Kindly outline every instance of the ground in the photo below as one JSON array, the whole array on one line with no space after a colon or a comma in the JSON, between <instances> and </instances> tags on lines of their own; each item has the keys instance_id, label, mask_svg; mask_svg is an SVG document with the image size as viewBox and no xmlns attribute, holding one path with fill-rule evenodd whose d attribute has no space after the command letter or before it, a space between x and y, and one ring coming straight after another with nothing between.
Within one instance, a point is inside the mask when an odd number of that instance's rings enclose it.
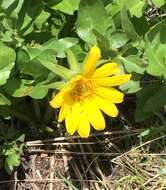
<instances>
[{"instance_id":1,"label":"ground","mask_svg":"<svg viewBox=\"0 0 166 190\"><path fill-rule=\"evenodd\" d=\"M164 136L160 136L144 143L140 144L140 138L136 138L142 133L142 128L128 129L109 131L92 134L92 136L85 140L81 139L77 136L69 137L59 137L51 139L30 141L26 142L27 148L25 154L22 158L22 165L14 171L12 176L9 181L9 177L1 173L1 185L1 189L34 190L38 189L42 190L49 189L47 190L88 189L97 190L101 189L112 190L122 190L120 189L129 190L149 189L158 190L162 190L166 189L166 150L162 145L159 150L159 145L165 143ZM156 153L156 148L158 145L157 151Z\"/></svg>"}]
</instances>

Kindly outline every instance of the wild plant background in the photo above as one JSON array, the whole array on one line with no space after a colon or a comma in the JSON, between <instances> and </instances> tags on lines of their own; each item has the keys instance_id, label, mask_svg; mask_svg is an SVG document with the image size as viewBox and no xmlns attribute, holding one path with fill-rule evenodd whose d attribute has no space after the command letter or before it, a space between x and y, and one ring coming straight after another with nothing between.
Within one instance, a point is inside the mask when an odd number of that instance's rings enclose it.
<instances>
[{"instance_id":1,"label":"wild plant background","mask_svg":"<svg viewBox=\"0 0 166 190\"><path fill-rule=\"evenodd\" d=\"M132 74L132 79L125 84L120 86L120 90L127 94L128 100L123 109L124 113L128 111L128 106L133 105L132 122L138 126L144 123L158 122L161 126L165 124L166 108L166 8L166 0L61 0L0 0L0 131L1 151L4 161L4 166L8 173L11 173L14 167L19 165L23 154L24 141L30 139L44 139L54 136L58 136L57 128L64 129L63 124L57 123L57 112L50 107L49 102L53 96L64 82L65 68L68 68L67 53L69 49L73 52L79 63L83 61L90 47L96 44L101 50L103 61L106 60L120 64L124 71ZM142 135L153 137L154 131L146 129Z\"/></svg>"}]
</instances>

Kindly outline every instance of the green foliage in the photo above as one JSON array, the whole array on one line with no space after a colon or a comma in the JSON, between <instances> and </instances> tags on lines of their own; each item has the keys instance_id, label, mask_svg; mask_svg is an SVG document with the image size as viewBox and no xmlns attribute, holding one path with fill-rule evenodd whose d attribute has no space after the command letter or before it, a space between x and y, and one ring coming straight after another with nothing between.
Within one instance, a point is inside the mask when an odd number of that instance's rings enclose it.
<instances>
[{"instance_id":1,"label":"green foliage","mask_svg":"<svg viewBox=\"0 0 166 190\"><path fill-rule=\"evenodd\" d=\"M6 46L4 43L0 42L0 77L1 75L0 80L0 85L1 85L5 84L10 75L12 69L15 63L15 57L16 59L15 51L11 48Z\"/></svg>"},{"instance_id":2,"label":"green foliage","mask_svg":"<svg viewBox=\"0 0 166 190\"><path fill-rule=\"evenodd\" d=\"M8 127L4 125L1 122L0 129L0 140L1 144L0 149L2 155L3 153L4 157L4 166L6 170L10 175L13 170L15 166L16 167L20 165L21 159L21 155L23 155L23 150L24 144L25 134L21 134L16 131L13 127Z\"/></svg>"},{"instance_id":3,"label":"green foliage","mask_svg":"<svg viewBox=\"0 0 166 190\"><path fill-rule=\"evenodd\" d=\"M132 0L134 1L121 0L117 1L119 0L115 1L117 4L119 9L121 9L126 6L127 10L129 10L131 15L133 15L137 17L141 17L143 13L144 7L145 9L146 1L142 0Z\"/></svg>"},{"instance_id":4,"label":"green foliage","mask_svg":"<svg viewBox=\"0 0 166 190\"><path fill-rule=\"evenodd\" d=\"M156 7L160 8L160 7L164 5L166 1L164 0L152 0L152 1Z\"/></svg>"},{"instance_id":5,"label":"green foliage","mask_svg":"<svg viewBox=\"0 0 166 190\"><path fill-rule=\"evenodd\" d=\"M48 126L52 118L52 111L48 103L54 90L63 88L67 80L81 68L81 64L90 46L96 44L101 48L102 58L101 63L110 60L118 63L121 67L122 72L132 74L132 79L127 83L120 86L120 90L126 93L136 95L136 104L135 117L136 121L142 121L161 111L166 103L165 99L166 93L166 37L165 33L166 29L166 0L153 0L149 1L139 0L48 0L1 0L0 3L0 118L6 122L10 122L13 117L20 122L27 128L33 129L33 136L37 137L41 131L52 131ZM20 145L21 141L13 136L6 140L2 140L5 158L5 166L8 172L20 163ZM157 13L153 14L154 9Z\"/></svg>"},{"instance_id":6,"label":"green foliage","mask_svg":"<svg viewBox=\"0 0 166 190\"><path fill-rule=\"evenodd\" d=\"M94 44L96 43L96 39L94 34L93 33L93 29L97 30L99 33L104 34L105 34L107 28L109 27L110 23L109 18L105 9L104 6L100 0L92 1L94 0L84 0L86 1L81 1L80 4L78 14L78 18L76 24L77 32L80 38L89 43Z\"/></svg>"},{"instance_id":7,"label":"green foliage","mask_svg":"<svg viewBox=\"0 0 166 190\"><path fill-rule=\"evenodd\" d=\"M135 30L134 26L133 25L128 16L128 15L127 11L125 7L123 7L121 11L121 19L122 29L128 36L131 40L139 40L139 37Z\"/></svg>"},{"instance_id":8,"label":"green foliage","mask_svg":"<svg viewBox=\"0 0 166 190\"><path fill-rule=\"evenodd\" d=\"M78 10L79 5L80 1L81 0L71 0L73 1L67 0L63 0L51 8L55 9L53 10L59 10L67 14L71 15L75 12L74 11Z\"/></svg>"},{"instance_id":9,"label":"green foliage","mask_svg":"<svg viewBox=\"0 0 166 190\"><path fill-rule=\"evenodd\" d=\"M141 120L143 120L155 113L159 111L166 103L166 98L165 100L166 92L166 85L159 84L155 85L157 84L153 85L152 85L145 87L137 94L138 98L136 114L136 119L140 121Z\"/></svg>"},{"instance_id":10,"label":"green foliage","mask_svg":"<svg viewBox=\"0 0 166 190\"><path fill-rule=\"evenodd\" d=\"M4 96L4 95L0 93L0 103L1 107L3 105L10 105L11 103L9 99Z\"/></svg>"},{"instance_id":11,"label":"green foliage","mask_svg":"<svg viewBox=\"0 0 166 190\"><path fill-rule=\"evenodd\" d=\"M146 37L147 37L145 49L145 56L148 62L147 72L152 75L155 76L160 77L164 77L166 80L166 53L165 55L166 49L166 38L165 34L166 26L166 22L164 21L157 24L148 32Z\"/></svg>"}]
</instances>

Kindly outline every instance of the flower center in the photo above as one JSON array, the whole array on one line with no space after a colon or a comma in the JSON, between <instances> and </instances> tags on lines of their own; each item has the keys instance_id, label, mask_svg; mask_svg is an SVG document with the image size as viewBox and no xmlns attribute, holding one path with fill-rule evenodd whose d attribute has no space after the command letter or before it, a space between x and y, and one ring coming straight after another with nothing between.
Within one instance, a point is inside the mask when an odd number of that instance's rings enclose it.
<instances>
[{"instance_id":1,"label":"flower center","mask_svg":"<svg viewBox=\"0 0 166 190\"><path fill-rule=\"evenodd\" d=\"M74 99L74 100L79 101L80 101L88 97L93 95L94 91L94 86L91 80L82 78L78 80L73 82L73 87L71 93L71 94Z\"/></svg>"}]
</instances>

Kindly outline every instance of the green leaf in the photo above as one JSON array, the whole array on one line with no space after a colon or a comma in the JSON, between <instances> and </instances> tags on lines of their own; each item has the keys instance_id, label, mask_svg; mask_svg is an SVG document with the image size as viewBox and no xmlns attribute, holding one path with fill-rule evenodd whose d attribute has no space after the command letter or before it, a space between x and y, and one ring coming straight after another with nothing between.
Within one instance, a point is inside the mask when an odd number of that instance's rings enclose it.
<instances>
[{"instance_id":1,"label":"green leaf","mask_svg":"<svg viewBox=\"0 0 166 190\"><path fill-rule=\"evenodd\" d=\"M55 73L55 77L58 76L59 76L66 79L71 77L71 71L70 71L66 68L60 65L57 65L56 56L56 52L53 48L53 44L47 44L47 48L46 46L39 48L28 48L27 47L26 52L22 51L19 52L18 57L18 62L20 66L21 71L26 74L33 76L35 80L38 79L39 81L46 80L50 71L54 73ZM28 61L28 60L30 56L31 61ZM64 54L66 53L64 52L63 52Z\"/></svg>"},{"instance_id":2,"label":"green leaf","mask_svg":"<svg viewBox=\"0 0 166 190\"><path fill-rule=\"evenodd\" d=\"M17 59L17 64L19 68L21 73L24 74L31 76L36 80L41 80L47 78L48 74L49 73L47 69L43 66L35 59L33 59L34 56L35 58L38 54L43 53L39 50L34 48L33 50L33 47L31 51L31 49L29 50L28 48L27 52L23 50L19 50L18 52ZM32 57L32 60L30 60L30 56Z\"/></svg>"},{"instance_id":3,"label":"green leaf","mask_svg":"<svg viewBox=\"0 0 166 190\"><path fill-rule=\"evenodd\" d=\"M30 84L34 82L32 80L31 83L27 84L27 81L23 80L21 81L18 79L14 78L10 80L9 80L7 84L5 85L5 89L8 93L14 97L22 97L27 96L32 89L32 85Z\"/></svg>"},{"instance_id":4,"label":"green leaf","mask_svg":"<svg viewBox=\"0 0 166 190\"><path fill-rule=\"evenodd\" d=\"M17 0L18 4L17 2L17 7L13 10L11 14L13 15L11 16L15 18L18 19L18 15L21 9L24 2L24 0Z\"/></svg>"},{"instance_id":5,"label":"green leaf","mask_svg":"<svg viewBox=\"0 0 166 190\"><path fill-rule=\"evenodd\" d=\"M148 129L140 133L140 136L143 137L144 137L150 134L150 129Z\"/></svg>"},{"instance_id":6,"label":"green leaf","mask_svg":"<svg viewBox=\"0 0 166 190\"><path fill-rule=\"evenodd\" d=\"M81 0L78 12L78 18L76 24L77 32L80 38L87 42L92 44L96 44L96 39L94 34L93 33L93 29L104 35L107 28L109 27L110 23L109 18L103 4L102 4L101 0Z\"/></svg>"},{"instance_id":7,"label":"green leaf","mask_svg":"<svg viewBox=\"0 0 166 190\"><path fill-rule=\"evenodd\" d=\"M13 49L5 45L4 43L0 42L0 70L12 63L14 62L16 57L15 52Z\"/></svg>"},{"instance_id":8,"label":"green leaf","mask_svg":"<svg viewBox=\"0 0 166 190\"><path fill-rule=\"evenodd\" d=\"M79 66L76 58L73 52L69 49L67 51L67 57L68 63L70 67L70 69L76 72L79 70Z\"/></svg>"},{"instance_id":9,"label":"green leaf","mask_svg":"<svg viewBox=\"0 0 166 190\"><path fill-rule=\"evenodd\" d=\"M141 17L143 13L144 9L145 9L147 4L146 1L142 0L134 0L130 1L126 0L115 0L117 7L116 9L120 11L122 8L126 7L126 10L129 10L131 15L132 16Z\"/></svg>"},{"instance_id":10,"label":"green leaf","mask_svg":"<svg viewBox=\"0 0 166 190\"><path fill-rule=\"evenodd\" d=\"M20 135L19 137L17 137L16 141L22 142L22 144L25 140L25 134Z\"/></svg>"},{"instance_id":11,"label":"green leaf","mask_svg":"<svg viewBox=\"0 0 166 190\"><path fill-rule=\"evenodd\" d=\"M30 96L35 99L41 99L45 97L47 95L48 91L48 87L44 85L39 83L35 85L32 83L35 81L31 80L23 80L21 81L17 79L11 79L5 86L6 91L14 97L19 97Z\"/></svg>"},{"instance_id":12,"label":"green leaf","mask_svg":"<svg viewBox=\"0 0 166 190\"><path fill-rule=\"evenodd\" d=\"M12 42L13 41L12 34L13 36L13 31L6 31L6 32L2 34L2 38L1 41L6 42Z\"/></svg>"},{"instance_id":13,"label":"green leaf","mask_svg":"<svg viewBox=\"0 0 166 190\"><path fill-rule=\"evenodd\" d=\"M8 164L8 161L5 161L4 163L4 167L6 171L10 176L13 170L13 166Z\"/></svg>"},{"instance_id":14,"label":"green leaf","mask_svg":"<svg viewBox=\"0 0 166 190\"><path fill-rule=\"evenodd\" d=\"M123 30L128 36L130 38L134 41L137 40L141 39L140 38L136 32L134 27L130 19L129 19L127 11L125 7L123 9L122 7L121 14L121 18L122 28Z\"/></svg>"},{"instance_id":15,"label":"green leaf","mask_svg":"<svg viewBox=\"0 0 166 190\"><path fill-rule=\"evenodd\" d=\"M110 3L105 7L107 11L107 13L113 17L119 13L122 7L120 7L117 3L119 2L113 2L115 3Z\"/></svg>"},{"instance_id":16,"label":"green leaf","mask_svg":"<svg viewBox=\"0 0 166 190\"><path fill-rule=\"evenodd\" d=\"M59 65L56 62L55 64L56 59L55 61L54 59L54 64L51 58L51 55L49 55L49 51L48 53L39 55L37 58L37 59L41 65L42 65L48 69L50 71L51 71L56 74L56 75L61 77L62 79L67 80L71 79L72 74L73 76L73 71L70 70L63 66Z\"/></svg>"},{"instance_id":17,"label":"green leaf","mask_svg":"<svg viewBox=\"0 0 166 190\"><path fill-rule=\"evenodd\" d=\"M2 94L0 92L0 106L7 105L11 105L11 103L9 99Z\"/></svg>"},{"instance_id":18,"label":"green leaf","mask_svg":"<svg viewBox=\"0 0 166 190\"><path fill-rule=\"evenodd\" d=\"M136 0L139 2L135 2L135 6L133 6L133 7L129 9L131 14L132 15L133 15L140 18L142 16L145 6L146 2L144 1Z\"/></svg>"},{"instance_id":19,"label":"green leaf","mask_svg":"<svg viewBox=\"0 0 166 190\"><path fill-rule=\"evenodd\" d=\"M2 69L0 69L0 85L4 85L9 77L12 69L13 68L15 63L11 63L9 64L5 67Z\"/></svg>"},{"instance_id":20,"label":"green leaf","mask_svg":"<svg viewBox=\"0 0 166 190\"><path fill-rule=\"evenodd\" d=\"M48 84L44 85L49 89L55 89L59 90L63 89L66 85L66 83L62 81L59 82L58 80L57 82L55 82Z\"/></svg>"},{"instance_id":21,"label":"green leaf","mask_svg":"<svg viewBox=\"0 0 166 190\"><path fill-rule=\"evenodd\" d=\"M131 73L134 72L139 74L143 74L145 72L145 68L146 66L141 60L138 56L134 55L131 55L127 57L120 57L121 62L122 61L127 72Z\"/></svg>"},{"instance_id":22,"label":"green leaf","mask_svg":"<svg viewBox=\"0 0 166 190\"><path fill-rule=\"evenodd\" d=\"M160 110L166 103L166 98L165 100L166 92L166 85L161 85L161 86L158 91L151 96L146 102L144 106L144 111L147 112L151 111L152 112L156 112Z\"/></svg>"},{"instance_id":23,"label":"green leaf","mask_svg":"<svg viewBox=\"0 0 166 190\"><path fill-rule=\"evenodd\" d=\"M148 73L154 76L160 77L164 77L166 80L166 53L165 55L166 49L166 44L162 44L159 40L159 36L157 35L155 39L154 39L152 43L147 42L145 50L144 59L146 59L148 61L148 65L147 69L146 69Z\"/></svg>"},{"instance_id":24,"label":"green leaf","mask_svg":"<svg viewBox=\"0 0 166 190\"><path fill-rule=\"evenodd\" d=\"M66 57L66 50L74 46L78 43L78 39L77 38L73 38L67 37L66 38L62 38L57 40L58 39L53 38L45 43L43 45L42 50L51 49L55 51L56 52L56 56L60 58L62 58Z\"/></svg>"},{"instance_id":25,"label":"green leaf","mask_svg":"<svg viewBox=\"0 0 166 190\"><path fill-rule=\"evenodd\" d=\"M45 53L45 54L49 52L49 56L50 55L52 54L52 58L54 55L54 60L57 57L62 58L66 57L66 53L67 49L68 49L72 47L78 43L78 39L74 38L70 38L66 37L67 38L63 38L59 39L53 38L45 43L41 46L42 45L37 45L34 47L26 47L25 49L29 56L30 60L32 60L34 59L40 55ZM27 57L26 60L29 58L26 56ZM25 52L24 55L25 57Z\"/></svg>"},{"instance_id":26,"label":"green leaf","mask_svg":"<svg viewBox=\"0 0 166 190\"><path fill-rule=\"evenodd\" d=\"M71 77L72 71L71 71L64 67L60 65L57 65L56 61L56 57L60 57L61 58L66 57L66 50L70 48L78 43L78 39L74 38L63 38L58 40L54 38L43 44L43 46L39 46L32 48L26 48L26 51L29 56L31 61L29 62L32 64L32 68L30 64L25 63L23 57L26 56L28 58L26 54L22 52L20 56L20 59L23 60L18 62L23 65L24 72L25 74L25 70L29 72L26 73L30 75L35 72L41 77L43 78L43 72L42 72L38 69L49 69L46 71L51 71L57 75L55 76L60 76L61 78L70 79Z\"/></svg>"},{"instance_id":27,"label":"green leaf","mask_svg":"<svg viewBox=\"0 0 166 190\"><path fill-rule=\"evenodd\" d=\"M98 46L103 50L104 49L109 49L110 48L110 44L108 38L100 33L94 29L93 32L96 37Z\"/></svg>"},{"instance_id":28,"label":"green leaf","mask_svg":"<svg viewBox=\"0 0 166 190\"><path fill-rule=\"evenodd\" d=\"M59 10L67 14L72 15L73 15L74 11L78 10L79 5L80 1L81 0L71 0L73 1L69 0L62 0L61 2L51 8L55 9L53 10Z\"/></svg>"},{"instance_id":29,"label":"green leaf","mask_svg":"<svg viewBox=\"0 0 166 190\"><path fill-rule=\"evenodd\" d=\"M2 1L1 5L2 9L6 9L10 6L16 1L14 0L2 0L1 3Z\"/></svg>"},{"instance_id":30,"label":"green leaf","mask_svg":"<svg viewBox=\"0 0 166 190\"><path fill-rule=\"evenodd\" d=\"M126 44L129 40L129 39L126 34L126 33L116 31L116 32L111 33L110 38L109 37L110 43L112 48L120 48Z\"/></svg>"},{"instance_id":31,"label":"green leaf","mask_svg":"<svg viewBox=\"0 0 166 190\"><path fill-rule=\"evenodd\" d=\"M163 76L166 80L166 53L165 55L166 50L166 46L159 43L152 43L154 44L149 44L147 48L146 49L145 55L148 60L149 65L148 66L146 70L149 74L157 77L161 77Z\"/></svg>"},{"instance_id":32,"label":"green leaf","mask_svg":"<svg viewBox=\"0 0 166 190\"><path fill-rule=\"evenodd\" d=\"M0 85L1 85L5 84L10 75L12 69L15 63L15 57L16 59L15 51L11 48L6 46L4 43L0 42Z\"/></svg>"},{"instance_id":33,"label":"green leaf","mask_svg":"<svg viewBox=\"0 0 166 190\"><path fill-rule=\"evenodd\" d=\"M4 119L9 120L10 118L10 113L11 115L10 111L9 106L5 106L7 105L3 106L0 106L0 117L1 115Z\"/></svg>"},{"instance_id":34,"label":"green leaf","mask_svg":"<svg viewBox=\"0 0 166 190\"><path fill-rule=\"evenodd\" d=\"M135 115L136 119L136 121L141 121L149 117L155 113L156 112L160 111L161 108L165 105L166 105L166 97L165 99L166 93L166 85L162 85L156 84L154 85L152 85L144 87L137 95L137 106Z\"/></svg>"},{"instance_id":35,"label":"green leaf","mask_svg":"<svg viewBox=\"0 0 166 190\"><path fill-rule=\"evenodd\" d=\"M41 29L43 25L50 16L50 13L47 12L43 10L42 11L39 16L35 19L35 23L38 29L41 30Z\"/></svg>"},{"instance_id":36,"label":"green leaf","mask_svg":"<svg viewBox=\"0 0 166 190\"><path fill-rule=\"evenodd\" d=\"M152 0L152 1L156 7L161 8L159 7L163 6L166 2L165 0Z\"/></svg>"},{"instance_id":37,"label":"green leaf","mask_svg":"<svg viewBox=\"0 0 166 190\"><path fill-rule=\"evenodd\" d=\"M51 6L55 6L56 5L63 0L46 0L44 1L48 4L47 5L51 7Z\"/></svg>"},{"instance_id":38,"label":"green leaf","mask_svg":"<svg viewBox=\"0 0 166 190\"><path fill-rule=\"evenodd\" d=\"M25 5L26 5L26 9L25 9L30 18L34 19L34 18L38 17L42 10L43 6L43 4L41 0L34 0L36 1L32 0L28 0Z\"/></svg>"},{"instance_id":39,"label":"green leaf","mask_svg":"<svg viewBox=\"0 0 166 190\"><path fill-rule=\"evenodd\" d=\"M5 7L3 7L6 14L7 14L8 18L9 16L13 19L18 19L18 15L21 9L24 2L24 0L18 0L10 1L10 6L8 1L9 0L5 1L6 5L4 3Z\"/></svg>"},{"instance_id":40,"label":"green leaf","mask_svg":"<svg viewBox=\"0 0 166 190\"><path fill-rule=\"evenodd\" d=\"M48 92L48 88L45 86L41 84L37 84L37 85L32 87L32 89L29 93L28 95L35 99L42 99L46 96Z\"/></svg>"},{"instance_id":41,"label":"green leaf","mask_svg":"<svg viewBox=\"0 0 166 190\"><path fill-rule=\"evenodd\" d=\"M13 149L15 148L11 149L11 154L8 154L7 158L5 160L5 168L9 174L12 172L13 168L19 166L21 161L21 157L20 157L19 153L18 153Z\"/></svg>"},{"instance_id":42,"label":"green leaf","mask_svg":"<svg viewBox=\"0 0 166 190\"><path fill-rule=\"evenodd\" d=\"M140 84L140 80L136 79L138 80L135 79L134 81L133 79L124 84L120 86L120 90L124 91L125 93L129 94L139 92L137 91L141 90Z\"/></svg>"},{"instance_id":43,"label":"green leaf","mask_svg":"<svg viewBox=\"0 0 166 190\"><path fill-rule=\"evenodd\" d=\"M159 23L158 23L153 27L150 29L146 35L146 43L145 50L144 59L146 59L148 64L147 71L150 74L154 76L160 77L164 77L166 80L166 53L165 55L166 49L166 37L165 33L166 29L166 22L164 21Z\"/></svg>"},{"instance_id":44,"label":"green leaf","mask_svg":"<svg viewBox=\"0 0 166 190\"><path fill-rule=\"evenodd\" d=\"M134 26L135 30L140 37L144 37L144 36L147 32L149 29L149 22L144 14L142 17L138 18L134 17L132 18L132 22Z\"/></svg>"},{"instance_id":45,"label":"green leaf","mask_svg":"<svg viewBox=\"0 0 166 190\"><path fill-rule=\"evenodd\" d=\"M165 33L166 27L166 22L165 20L161 22L158 22L157 24L150 28L145 37L146 39L146 41L151 42L156 39L157 34L159 38L159 41L163 44L165 44L166 42L166 37Z\"/></svg>"},{"instance_id":46,"label":"green leaf","mask_svg":"<svg viewBox=\"0 0 166 190\"><path fill-rule=\"evenodd\" d=\"M35 23L35 20L40 14L42 12L43 4L41 0L37 0L33 1L34 0L27 0L29 1L24 1L24 2L19 12L18 17L18 18L15 23L15 27L20 31L20 29L23 36L24 36L32 32L33 31L33 27Z\"/></svg>"}]
</instances>

